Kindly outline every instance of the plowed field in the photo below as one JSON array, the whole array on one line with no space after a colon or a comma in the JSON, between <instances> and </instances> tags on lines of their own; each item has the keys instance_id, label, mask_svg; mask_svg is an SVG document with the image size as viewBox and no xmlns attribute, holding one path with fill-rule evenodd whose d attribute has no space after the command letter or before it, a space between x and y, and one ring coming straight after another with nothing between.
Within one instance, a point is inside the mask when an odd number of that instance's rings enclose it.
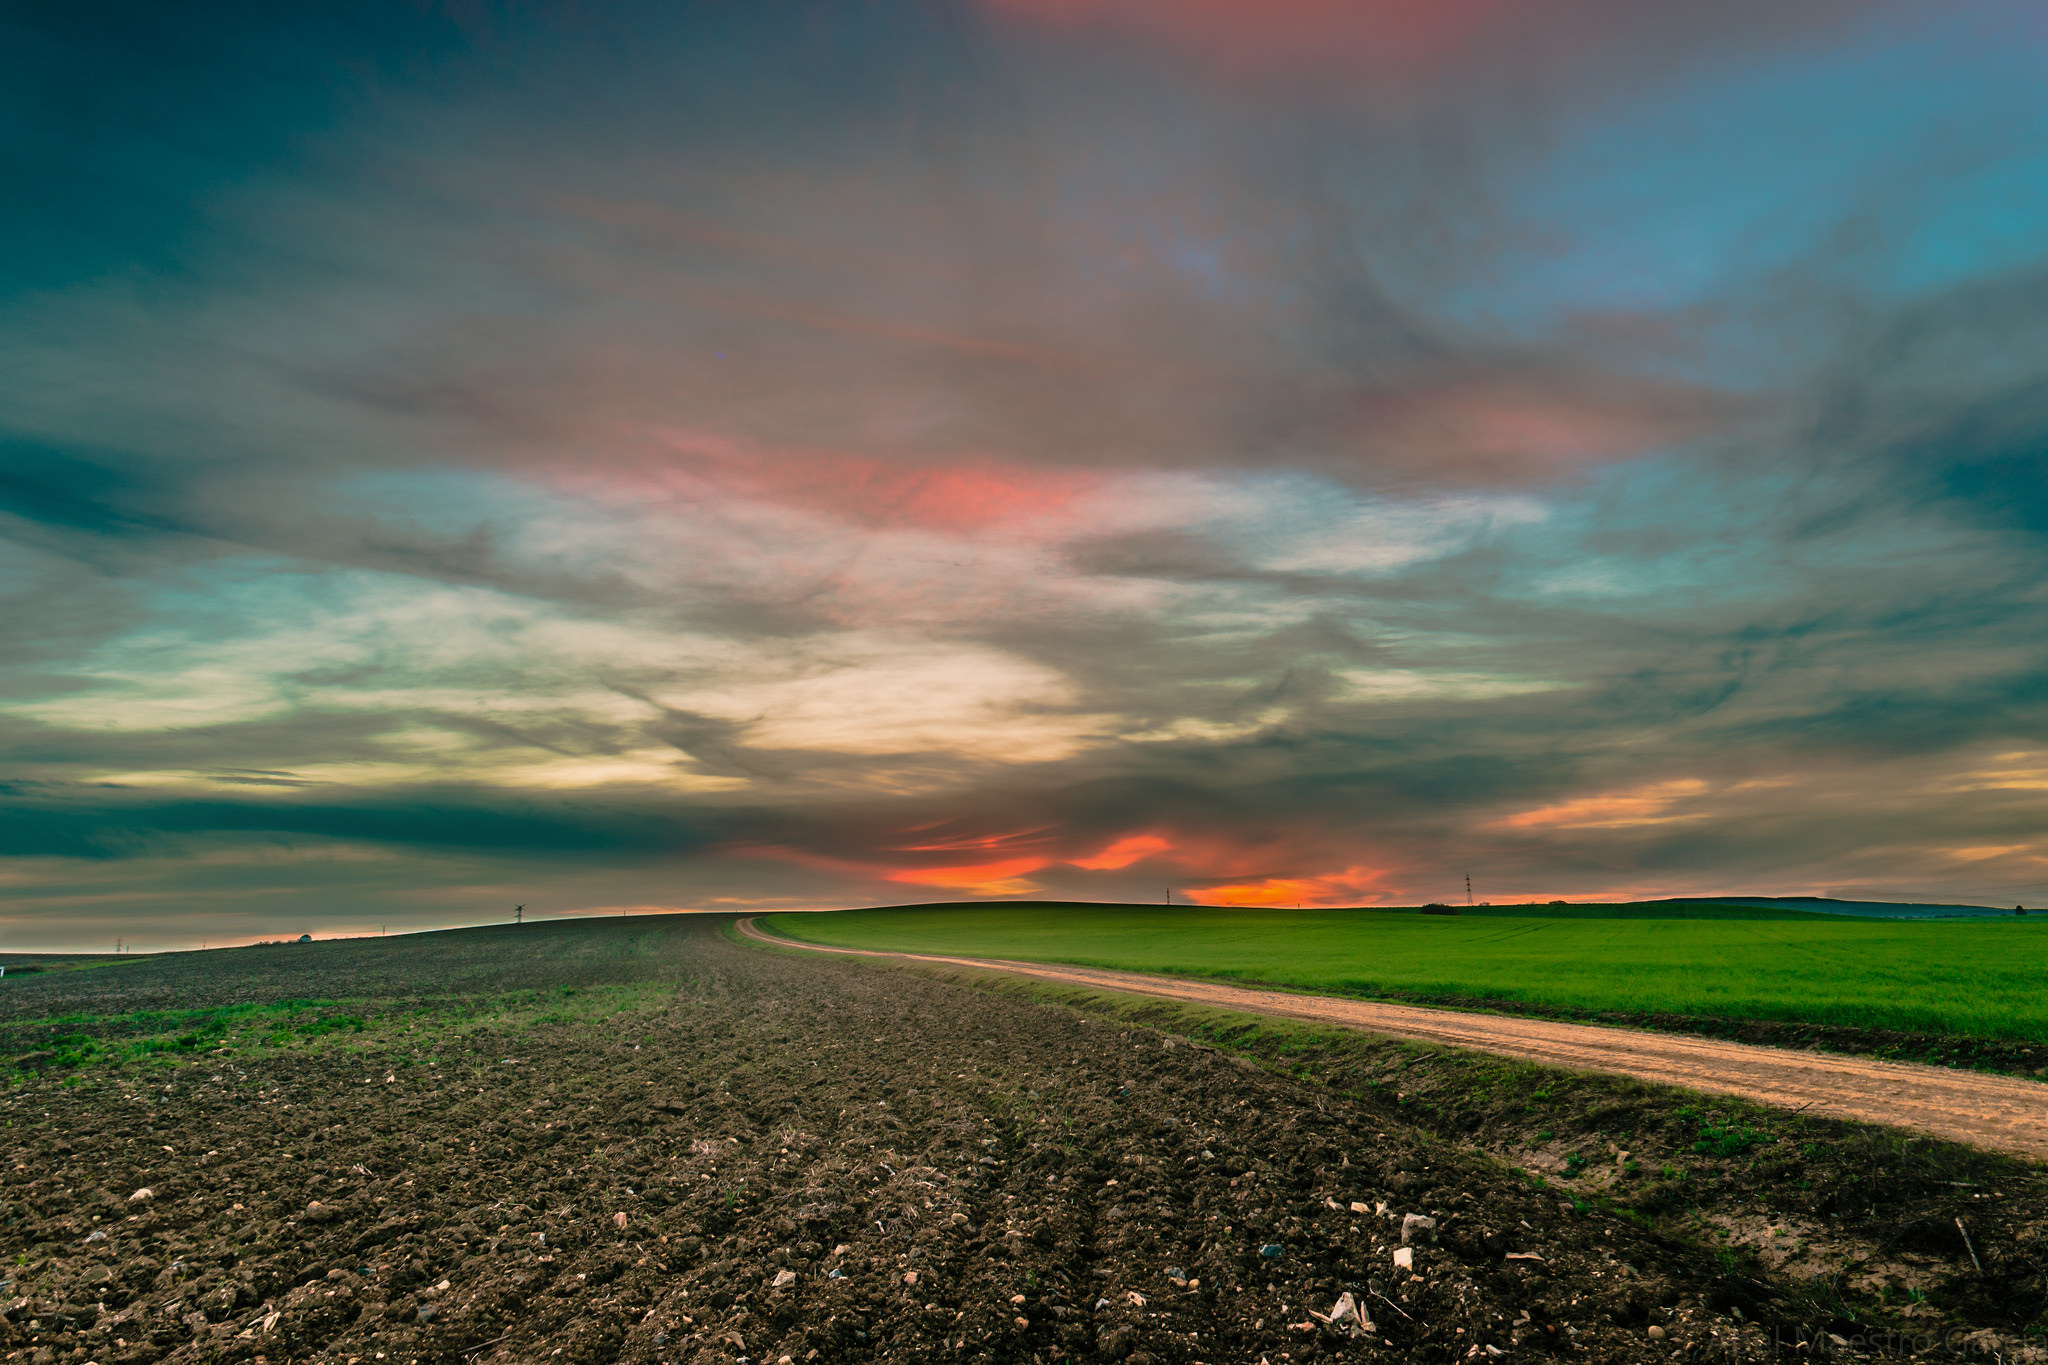
<instances>
[{"instance_id":1,"label":"plowed field","mask_svg":"<svg viewBox=\"0 0 2048 1365\"><path fill-rule=\"evenodd\" d=\"M6 983L0 1017L18 1063L5 1103L0 1246L12 1263L0 1315L8 1360L442 1362L1165 1361L1750 1359L1870 1328L1760 1264L1510 1169L1479 1146L1417 1125L1394 1096L1355 1096L1224 1049L1117 1017L892 970L740 946L721 922L675 918L574 923L139 960ZM1921 1355L1966 1352L1971 1309L1925 1321ZM2019 1233L1971 1205L1995 1276ZM2009 1360L2032 1348L2005 1320L1993 1342Z\"/></svg>"}]
</instances>

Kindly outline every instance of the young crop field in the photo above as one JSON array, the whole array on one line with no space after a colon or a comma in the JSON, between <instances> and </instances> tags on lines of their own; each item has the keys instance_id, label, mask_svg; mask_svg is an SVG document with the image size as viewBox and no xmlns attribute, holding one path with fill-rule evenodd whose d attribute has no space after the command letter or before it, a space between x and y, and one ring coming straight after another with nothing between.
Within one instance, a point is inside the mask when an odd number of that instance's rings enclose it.
<instances>
[{"instance_id":1,"label":"young crop field","mask_svg":"<svg viewBox=\"0 0 2048 1365\"><path fill-rule=\"evenodd\" d=\"M1324 992L1430 1000L1487 1001L1573 1011L1797 1022L1911 1034L2029 1042L2048 1040L2048 927L2039 916L1946 921L1871 920L1747 907L1573 907L1552 913L1521 908L1433 916L1409 910L1284 910L1005 903L778 915L762 926L784 936L840 946L1042 961L1277 984Z\"/></svg>"}]
</instances>

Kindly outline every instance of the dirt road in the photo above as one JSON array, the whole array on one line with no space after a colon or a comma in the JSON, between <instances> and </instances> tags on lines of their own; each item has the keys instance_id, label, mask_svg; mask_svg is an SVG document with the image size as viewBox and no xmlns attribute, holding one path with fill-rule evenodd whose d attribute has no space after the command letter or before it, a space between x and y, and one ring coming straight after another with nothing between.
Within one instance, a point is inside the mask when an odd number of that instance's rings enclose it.
<instances>
[{"instance_id":1,"label":"dirt road","mask_svg":"<svg viewBox=\"0 0 2048 1365\"><path fill-rule=\"evenodd\" d=\"M773 937L742 918L739 931L759 941L819 952L890 958L1006 972L1049 981L1120 991L1233 1010L1351 1027L1380 1034L1454 1045L1577 1070L1601 1071L1840 1118L1910 1128L1944 1139L2048 1160L2048 1084L2001 1076L1832 1054L1791 1051L1689 1036L1245 988L1222 983L1072 966L826 947Z\"/></svg>"}]
</instances>

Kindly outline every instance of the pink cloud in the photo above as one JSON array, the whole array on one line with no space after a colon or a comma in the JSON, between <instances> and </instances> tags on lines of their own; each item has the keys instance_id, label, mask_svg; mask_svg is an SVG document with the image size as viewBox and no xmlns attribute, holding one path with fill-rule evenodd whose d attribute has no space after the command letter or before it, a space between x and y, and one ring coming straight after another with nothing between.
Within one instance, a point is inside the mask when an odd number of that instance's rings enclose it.
<instances>
[{"instance_id":1,"label":"pink cloud","mask_svg":"<svg viewBox=\"0 0 2048 1365\"><path fill-rule=\"evenodd\" d=\"M985 0L989 8L1002 17L1065 32L1095 32L1154 41L1231 72L1340 66L1352 70L1389 71L1436 64L1466 46L1500 13L1524 7L1527 0Z\"/></svg>"},{"instance_id":2,"label":"pink cloud","mask_svg":"<svg viewBox=\"0 0 2048 1365\"><path fill-rule=\"evenodd\" d=\"M1353 401L1347 444L1374 463L1456 482L1519 482L1577 468L1631 457L1697 436L1730 419L1732 404L1729 396L1695 386L1589 373L1505 378L1455 379L1361 395Z\"/></svg>"},{"instance_id":3,"label":"pink cloud","mask_svg":"<svg viewBox=\"0 0 2048 1365\"><path fill-rule=\"evenodd\" d=\"M895 461L830 449L764 448L697 433L669 432L656 436L665 456L604 477L603 482L643 483L685 489L694 486L825 514L866 526L905 526L955 532L1058 518L1103 484L1104 477L1088 471L1033 468L970 454L948 464Z\"/></svg>"}]
</instances>

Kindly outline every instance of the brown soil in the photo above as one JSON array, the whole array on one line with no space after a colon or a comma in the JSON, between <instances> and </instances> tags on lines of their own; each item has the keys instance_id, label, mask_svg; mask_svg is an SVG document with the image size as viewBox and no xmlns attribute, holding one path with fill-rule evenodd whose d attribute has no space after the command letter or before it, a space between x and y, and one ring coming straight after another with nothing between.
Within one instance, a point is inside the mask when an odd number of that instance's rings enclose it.
<instances>
[{"instance_id":1,"label":"brown soil","mask_svg":"<svg viewBox=\"0 0 2048 1365\"><path fill-rule=\"evenodd\" d=\"M1961 1142L2038 1158L2048 1157L2048 1086L2016 1077L1829 1053L1801 1052L1688 1035L1607 1027L1531 1017L1460 1012L1381 1002L1255 989L1218 982L1084 967L830 948L771 937L744 919L739 931L760 941L822 953L884 957L1014 973L1046 981L1146 994L1163 999L1349 1027L1393 1036L1466 1047L1575 1070L1607 1071L1644 1080L1869 1123L1893 1124Z\"/></svg>"},{"instance_id":2,"label":"brown soil","mask_svg":"<svg viewBox=\"0 0 2048 1365\"><path fill-rule=\"evenodd\" d=\"M1831 1332L1865 1346L1872 1322L1822 1315L1795 1279L1507 1168L1477 1143L1450 1142L1414 1120L1450 1113L1265 1069L1253 1058L1107 1015L869 965L739 946L713 920L674 918L574 923L166 958L37 978L0 993L0 1033L25 1057L58 1030L114 1041L164 1024L115 1011L346 997L306 1043L179 1052L100 1065L41 1060L14 1076L6 1101L0 1248L14 1263L0 1305L0 1351L20 1361L634 1361L1168 1361L1760 1359ZM1932 1323L1921 1355L1966 1354L1968 1331L2011 1361L2033 1350L1989 1308ZM2015 1228L1983 1219L1987 1274L2023 1287ZM1438 1235L1395 1262L1407 1214L1435 1217ZM1323 1321L1344 1292L1364 1301L1370 1331ZM613 1013L573 1018L570 991L612 1000ZM524 991L511 1014L476 1002Z\"/></svg>"}]
</instances>

